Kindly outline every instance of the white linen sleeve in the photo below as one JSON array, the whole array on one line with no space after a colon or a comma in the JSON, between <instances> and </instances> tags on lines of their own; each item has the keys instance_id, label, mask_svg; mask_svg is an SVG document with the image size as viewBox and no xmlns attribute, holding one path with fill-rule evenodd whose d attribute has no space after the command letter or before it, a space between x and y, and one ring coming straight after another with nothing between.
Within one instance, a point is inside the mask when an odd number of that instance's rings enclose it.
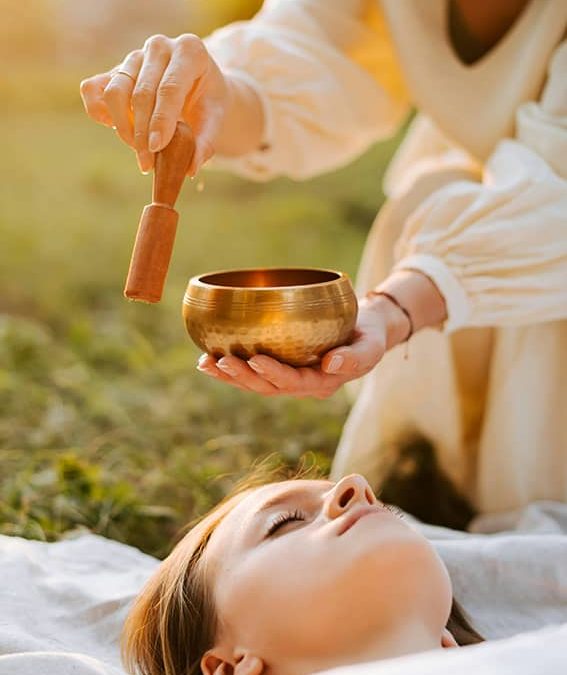
<instances>
[{"instance_id":1,"label":"white linen sleeve","mask_svg":"<svg viewBox=\"0 0 567 675\"><path fill-rule=\"evenodd\" d=\"M388 136L396 130L408 109L407 101L402 101L388 93L370 73L349 55L350 47L368 40L370 29L363 22L371 0L342 0L336 3L325 0L267 0L259 13L251 21L236 22L218 30L205 39L205 44L223 72L242 79L255 89L262 104L265 122L263 142L257 150L237 158L216 156L210 163L255 180L267 180L282 174L297 179L304 179L346 164L380 138Z\"/></svg>"},{"instance_id":2,"label":"white linen sleeve","mask_svg":"<svg viewBox=\"0 0 567 675\"><path fill-rule=\"evenodd\" d=\"M516 138L501 141L485 165L481 183L463 181L451 183L430 195L410 216L397 243L395 269L414 269L422 272L431 278L444 296L447 306L448 318L443 328L448 332L467 326L497 326L530 324L567 318L567 41L558 47L551 62L548 80L540 101L523 104L517 111Z\"/></svg>"}]
</instances>

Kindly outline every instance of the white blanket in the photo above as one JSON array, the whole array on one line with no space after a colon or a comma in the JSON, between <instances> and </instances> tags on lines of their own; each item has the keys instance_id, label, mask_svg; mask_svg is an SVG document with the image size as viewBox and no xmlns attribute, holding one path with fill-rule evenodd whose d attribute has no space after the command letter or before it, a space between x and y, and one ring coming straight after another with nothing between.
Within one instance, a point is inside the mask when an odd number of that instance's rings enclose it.
<instances>
[{"instance_id":1,"label":"white blanket","mask_svg":"<svg viewBox=\"0 0 567 675\"><path fill-rule=\"evenodd\" d=\"M118 650L118 639L128 605L159 562L134 548L100 537L87 534L79 538L49 544L6 536L0 537L0 674L67 675L122 675Z\"/></svg>"},{"instance_id":2,"label":"white blanket","mask_svg":"<svg viewBox=\"0 0 567 675\"><path fill-rule=\"evenodd\" d=\"M440 650L387 661L363 664L333 671L333 675L466 675L470 674L565 675L567 670L567 505L541 502L519 513L485 517L474 522L474 534L457 533L441 528L419 526L434 543L449 568L457 597L468 612L475 627L490 640L483 645L452 650ZM0 675L123 675L118 652L118 635L129 603L159 562L133 548L92 535L50 544L0 536ZM507 533L493 533L505 528Z\"/></svg>"}]
</instances>

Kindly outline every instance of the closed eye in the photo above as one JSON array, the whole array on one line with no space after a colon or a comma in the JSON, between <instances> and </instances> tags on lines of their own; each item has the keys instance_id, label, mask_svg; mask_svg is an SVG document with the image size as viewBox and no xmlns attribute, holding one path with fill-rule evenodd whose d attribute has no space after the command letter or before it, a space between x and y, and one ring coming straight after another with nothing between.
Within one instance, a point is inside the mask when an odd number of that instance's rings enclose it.
<instances>
[{"instance_id":1,"label":"closed eye","mask_svg":"<svg viewBox=\"0 0 567 675\"><path fill-rule=\"evenodd\" d=\"M271 524L265 536L266 539L276 533L279 529L289 522L300 521L305 521L305 514L298 510L294 511L280 514Z\"/></svg>"}]
</instances>

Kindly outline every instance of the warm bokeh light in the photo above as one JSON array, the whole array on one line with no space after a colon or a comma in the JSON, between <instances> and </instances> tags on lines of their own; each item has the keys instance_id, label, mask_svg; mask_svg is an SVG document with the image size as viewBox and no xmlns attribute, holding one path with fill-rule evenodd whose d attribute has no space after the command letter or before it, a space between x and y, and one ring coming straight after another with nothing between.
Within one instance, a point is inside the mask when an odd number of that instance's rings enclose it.
<instances>
[{"instance_id":1,"label":"warm bokeh light","mask_svg":"<svg viewBox=\"0 0 567 675\"><path fill-rule=\"evenodd\" d=\"M19 66L37 65L64 68L80 67L86 63L104 64L108 59L112 62L129 50L136 48L149 36L156 33L164 33L172 36L184 32L193 32L202 35L223 24L252 16L261 4L261 0L158 0L95 0L27 0L20 2L13 0L0 0L0 70L13 70Z\"/></svg>"}]
</instances>

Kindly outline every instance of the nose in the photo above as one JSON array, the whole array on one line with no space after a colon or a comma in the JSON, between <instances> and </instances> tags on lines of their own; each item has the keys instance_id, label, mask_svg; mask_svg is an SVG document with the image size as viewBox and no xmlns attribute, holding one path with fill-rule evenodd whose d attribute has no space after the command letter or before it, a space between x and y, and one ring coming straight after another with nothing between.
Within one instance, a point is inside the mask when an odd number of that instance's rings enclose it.
<instances>
[{"instance_id":1,"label":"nose","mask_svg":"<svg viewBox=\"0 0 567 675\"><path fill-rule=\"evenodd\" d=\"M333 519L339 516L356 504L369 505L379 503L366 479L359 474L351 474L338 481L328 494L324 506L325 514L328 518Z\"/></svg>"}]
</instances>

